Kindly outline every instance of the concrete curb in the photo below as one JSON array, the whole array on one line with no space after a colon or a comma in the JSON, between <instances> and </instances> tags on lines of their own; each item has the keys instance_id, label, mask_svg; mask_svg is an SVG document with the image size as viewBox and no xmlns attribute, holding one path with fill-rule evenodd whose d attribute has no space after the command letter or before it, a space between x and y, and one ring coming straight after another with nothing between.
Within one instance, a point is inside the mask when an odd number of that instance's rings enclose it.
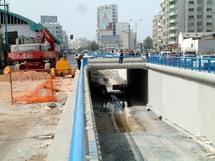
<instances>
[{"instance_id":1,"label":"concrete curb","mask_svg":"<svg viewBox=\"0 0 215 161\"><path fill-rule=\"evenodd\" d=\"M49 153L47 157L46 161L68 161L69 156L70 146L71 141L74 115L75 106L76 96L76 91L78 80L79 75L79 71L76 71L75 76L75 77L72 81L72 85L71 90L69 94L60 120L56 131L53 143L50 148Z\"/></svg>"}]
</instances>

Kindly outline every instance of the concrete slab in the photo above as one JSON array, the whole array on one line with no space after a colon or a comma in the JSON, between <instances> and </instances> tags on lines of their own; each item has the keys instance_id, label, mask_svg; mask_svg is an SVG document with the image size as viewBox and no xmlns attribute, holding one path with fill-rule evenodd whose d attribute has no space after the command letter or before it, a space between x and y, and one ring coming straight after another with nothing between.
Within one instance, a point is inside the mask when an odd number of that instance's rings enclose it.
<instances>
[{"instance_id":1,"label":"concrete slab","mask_svg":"<svg viewBox=\"0 0 215 161\"><path fill-rule=\"evenodd\" d=\"M160 118L151 111L148 111L146 107L142 106L134 106L126 110L128 116L133 118L137 124L142 126L143 132L132 132L127 135L128 140L133 140L134 144L130 146L135 146L139 151L144 159L145 160L150 160L157 161L161 160L170 161L174 160L175 161L180 161L184 160L195 161L200 160L198 161L209 160L214 160L214 154L209 151L199 144L192 139L189 134L181 129L181 130L172 126L165 121ZM135 124L132 125L135 126Z\"/></svg>"}]
</instances>

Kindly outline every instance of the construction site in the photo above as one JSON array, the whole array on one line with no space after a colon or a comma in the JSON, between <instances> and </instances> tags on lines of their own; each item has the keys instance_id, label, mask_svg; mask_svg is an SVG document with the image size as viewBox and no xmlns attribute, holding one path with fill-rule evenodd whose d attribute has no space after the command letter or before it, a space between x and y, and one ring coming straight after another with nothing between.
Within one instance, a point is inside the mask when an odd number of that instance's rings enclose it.
<instances>
[{"instance_id":1,"label":"construction site","mask_svg":"<svg viewBox=\"0 0 215 161\"><path fill-rule=\"evenodd\" d=\"M28 160L42 161L46 159L50 145L51 145L54 138L57 125L59 120L72 85L73 85L73 80L72 75L50 77L50 73L42 71L25 70L25 71L10 72L12 74L5 74L1 73L0 78L0 142L0 160L4 161L13 160L19 161ZM53 88L51 90L50 84Z\"/></svg>"}]
</instances>

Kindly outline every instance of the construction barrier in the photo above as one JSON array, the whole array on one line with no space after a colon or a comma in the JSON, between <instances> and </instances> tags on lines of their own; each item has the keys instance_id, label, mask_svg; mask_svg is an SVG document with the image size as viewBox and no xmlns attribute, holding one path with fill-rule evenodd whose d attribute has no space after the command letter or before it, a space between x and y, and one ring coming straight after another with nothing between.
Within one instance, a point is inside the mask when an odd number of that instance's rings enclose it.
<instances>
[{"instance_id":1,"label":"construction barrier","mask_svg":"<svg viewBox=\"0 0 215 161\"><path fill-rule=\"evenodd\" d=\"M17 71L13 71L9 72L7 77L9 77L10 84L11 88L11 96L12 104L15 103L25 103L29 104L34 103L51 102L55 102L56 100L56 92L52 77L49 73L50 73L50 71L38 70L26 70L24 71L21 70Z\"/></svg>"}]
</instances>

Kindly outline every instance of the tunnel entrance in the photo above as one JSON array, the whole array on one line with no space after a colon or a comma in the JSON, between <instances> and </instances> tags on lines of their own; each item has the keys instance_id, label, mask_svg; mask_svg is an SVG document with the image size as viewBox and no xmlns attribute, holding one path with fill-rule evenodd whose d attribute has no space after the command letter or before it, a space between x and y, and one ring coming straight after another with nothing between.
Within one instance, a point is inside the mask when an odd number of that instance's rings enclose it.
<instances>
[{"instance_id":1,"label":"tunnel entrance","mask_svg":"<svg viewBox=\"0 0 215 161\"><path fill-rule=\"evenodd\" d=\"M140 76L136 77L135 79L141 78L141 80L136 80L129 78L126 80L120 78L116 70L92 70L94 71L89 71L88 76L89 83L92 102L99 141L101 148L102 156L104 161L115 160L126 160L132 161L136 160L133 152L130 145L128 137L128 133L132 132L130 127L127 124L125 117L124 107L131 108L135 105L141 105L145 106L146 102L142 101L143 97L147 100L147 96L142 95L148 92L143 92L138 88L140 87L144 89L142 85L137 86L137 83L143 83L143 80ZM129 71L131 77L134 72L137 74L141 74L141 70L137 70L139 71ZM143 84L146 86L147 82ZM131 82L135 80L137 82Z\"/></svg>"}]
</instances>

